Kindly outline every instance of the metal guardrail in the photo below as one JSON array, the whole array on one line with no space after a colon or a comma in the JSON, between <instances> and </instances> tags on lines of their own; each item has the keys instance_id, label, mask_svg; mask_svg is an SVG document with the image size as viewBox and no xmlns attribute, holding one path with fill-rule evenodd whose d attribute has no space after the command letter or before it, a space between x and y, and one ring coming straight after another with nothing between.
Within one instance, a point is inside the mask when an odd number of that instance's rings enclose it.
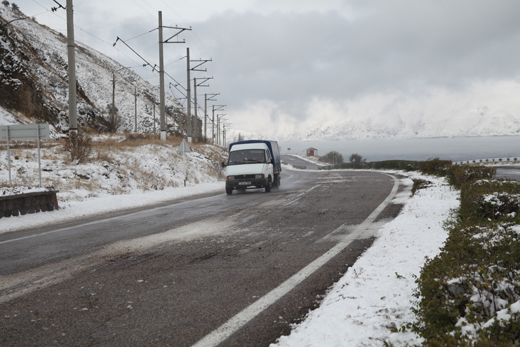
<instances>
[{"instance_id":1,"label":"metal guardrail","mask_svg":"<svg viewBox=\"0 0 520 347\"><path fill-rule=\"evenodd\" d=\"M481 165L490 164L511 163L520 163L520 156L517 156L513 157L498 158L484 159L477 159L473 160L459 161L453 162L453 164L458 165L466 165L483 164Z\"/></svg>"}]
</instances>

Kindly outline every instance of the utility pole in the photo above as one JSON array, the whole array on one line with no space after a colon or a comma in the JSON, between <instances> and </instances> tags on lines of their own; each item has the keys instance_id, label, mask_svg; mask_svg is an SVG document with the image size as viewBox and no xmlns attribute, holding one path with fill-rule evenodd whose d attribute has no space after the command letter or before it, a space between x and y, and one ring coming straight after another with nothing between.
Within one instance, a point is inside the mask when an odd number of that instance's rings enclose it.
<instances>
[{"instance_id":1,"label":"utility pole","mask_svg":"<svg viewBox=\"0 0 520 347\"><path fill-rule=\"evenodd\" d=\"M190 60L189 47L187 47L187 129L188 143L191 143L192 130L191 123L191 92L190 65Z\"/></svg>"},{"instance_id":2,"label":"utility pole","mask_svg":"<svg viewBox=\"0 0 520 347\"><path fill-rule=\"evenodd\" d=\"M160 67L159 65L160 83L160 137L161 141L165 141L166 139L165 109L164 73L163 43L163 36L162 15L162 11L158 11L159 21L159 59Z\"/></svg>"},{"instance_id":3,"label":"utility pole","mask_svg":"<svg viewBox=\"0 0 520 347\"><path fill-rule=\"evenodd\" d=\"M215 101L217 100L212 98L221 94L218 93L212 93L214 94L209 94L205 94L205 98L204 117L204 137L207 142L207 120L208 116L207 111L207 101ZM208 95L209 95L209 99L208 96Z\"/></svg>"},{"instance_id":4,"label":"utility pole","mask_svg":"<svg viewBox=\"0 0 520 347\"><path fill-rule=\"evenodd\" d=\"M221 118L227 114L218 114L217 117L217 144L219 145L221 144L220 139L220 120L223 119Z\"/></svg>"},{"instance_id":5,"label":"utility pole","mask_svg":"<svg viewBox=\"0 0 520 347\"><path fill-rule=\"evenodd\" d=\"M212 77L203 77L202 80L204 81L197 83L197 78L194 78L194 101L195 113L194 118L195 122L194 127L195 137L195 141L198 142L198 137L199 133L198 128L198 119L197 112L198 108L197 97L197 93L196 91L198 86L201 87L209 87L209 85L204 85L203 83L207 82L208 80L214 78Z\"/></svg>"},{"instance_id":6,"label":"utility pole","mask_svg":"<svg viewBox=\"0 0 520 347\"><path fill-rule=\"evenodd\" d=\"M114 119L115 115L115 87L116 83L115 76L115 72L113 72L113 89L112 102L111 117L112 115L111 123Z\"/></svg>"},{"instance_id":7,"label":"utility pole","mask_svg":"<svg viewBox=\"0 0 520 347\"><path fill-rule=\"evenodd\" d=\"M75 57L74 23L73 20L73 0L67 0L66 6L67 16L67 37L68 59L69 90L69 131L77 132L77 110L76 87Z\"/></svg>"},{"instance_id":8,"label":"utility pole","mask_svg":"<svg viewBox=\"0 0 520 347\"><path fill-rule=\"evenodd\" d=\"M212 144L215 144L215 128L214 130L215 124L215 111L223 110L223 108L227 105L211 105L213 106L212 115ZM216 108L214 107L217 106ZM217 117L218 119L218 116Z\"/></svg>"},{"instance_id":9,"label":"utility pole","mask_svg":"<svg viewBox=\"0 0 520 347\"><path fill-rule=\"evenodd\" d=\"M135 102L134 100L135 106L135 124L134 133L137 133L137 89L135 85Z\"/></svg>"},{"instance_id":10,"label":"utility pole","mask_svg":"<svg viewBox=\"0 0 520 347\"><path fill-rule=\"evenodd\" d=\"M111 115L111 122L114 122L115 112L115 91L116 83L115 72L118 72L126 68L127 67L122 67L118 69L113 71L113 78L112 82L113 86L112 100L112 108L110 113Z\"/></svg>"},{"instance_id":11,"label":"utility pole","mask_svg":"<svg viewBox=\"0 0 520 347\"><path fill-rule=\"evenodd\" d=\"M194 139L196 143L198 138L197 133L197 127L198 119L197 112L198 108L197 97L196 86L197 88L197 78L194 78L194 123L193 125Z\"/></svg>"},{"instance_id":12,"label":"utility pole","mask_svg":"<svg viewBox=\"0 0 520 347\"><path fill-rule=\"evenodd\" d=\"M212 61L211 59L207 60L201 60L203 59L195 60L190 60L189 51L189 47L187 50L187 92L188 114L188 142L191 142L191 136L195 137L194 133L195 131L195 126L193 126L193 121L191 117L191 90L190 86L191 82L190 75L190 71L207 72L207 69L197 69L202 65L207 62ZM190 63L193 62L198 62L199 64L191 68ZM197 105L195 101L195 109L196 111ZM195 123L197 120L195 117Z\"/></svg>"},{"instance_id":13,"label":"utility pole","mask_svg":"<svg viewBox=\"0 0 520 347\"><path fill-rule=\"evenodd\" d=\"M185 43L185 40L179 41L179 40L171 42L169 41L178 35L182 32L186 30L191 30L191 28L163 27L162 22L162 11L158 11L159 23L159 59L160 89L160 120L161 124L160 127L161 133L160 137L162 141L166 141L166 132L165 109L165 101L164 78L164 66L163 47L163 43ZM179 30L180 31L169 38L163 41L163 28L167 28Z\"/></svg>"}]
</instances>

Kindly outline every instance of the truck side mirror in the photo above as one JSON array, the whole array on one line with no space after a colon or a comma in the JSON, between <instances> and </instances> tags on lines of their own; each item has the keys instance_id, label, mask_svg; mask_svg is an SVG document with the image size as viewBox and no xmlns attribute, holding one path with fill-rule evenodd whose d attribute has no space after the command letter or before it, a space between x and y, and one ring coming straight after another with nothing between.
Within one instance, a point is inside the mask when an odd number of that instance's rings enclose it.
<instances>
[{"instance_id":1,"label":"truck side mirror","mask_svg":"<svg viewBox=\"0 0 520 347\"><path fill-rule=\"evenodd\" d=\"M272 158L270 162L270 163L274 165L274 158Z\"/></svg>"},{"instance_id":2,"label":"truck side mirror","mask_svg":"<svg viewBox=\"0 0 520 347\"><path fill-rule=\"evenodd\" d=\"M221 162L221 167L224 168L227 166L225 162Z\"/></svg>"}]
</instances>

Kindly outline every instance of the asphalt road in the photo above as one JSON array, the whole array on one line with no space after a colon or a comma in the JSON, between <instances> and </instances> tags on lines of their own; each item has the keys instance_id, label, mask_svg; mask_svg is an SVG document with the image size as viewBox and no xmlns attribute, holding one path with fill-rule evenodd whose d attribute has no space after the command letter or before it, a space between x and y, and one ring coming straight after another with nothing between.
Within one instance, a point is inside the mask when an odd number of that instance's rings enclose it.
<instances>
[{"instance_id":1,"label":"asphalt road","mask_svg":"<svg viewBox=\"0 0 520 347\"><path fill-rule=\"evenodd\" d=\"M0 235L0 346L39 346L43 345L94 346L191 346L199 342L197 346L235 346L267 346L281 335L290 333L290 324L297 322L312 308L319 304L319 299L373 241L374 234L384 221L395 216L400 209L400 205L381 205L396 187L394 177L372 172L307 172L285 170L282 174L282 187L269 193L256 189L227 196L222 187L222 194L179 200L149 209L120 215L98 216L89 221L79 221L77 225L51 226L41 229Z\"/></svg>"},{"instance_id":2,"label":"asphalt road","mask_svg":"<svg viewBox=\"0 0 520 347\"><path fill-rule=\"evenodd\" d=\"M509 179L520 180L520 167L516 166L505 166L501 167L497 167L497 171L496 176L498 178L505 178Z\"/></svg>"}]
</instances>

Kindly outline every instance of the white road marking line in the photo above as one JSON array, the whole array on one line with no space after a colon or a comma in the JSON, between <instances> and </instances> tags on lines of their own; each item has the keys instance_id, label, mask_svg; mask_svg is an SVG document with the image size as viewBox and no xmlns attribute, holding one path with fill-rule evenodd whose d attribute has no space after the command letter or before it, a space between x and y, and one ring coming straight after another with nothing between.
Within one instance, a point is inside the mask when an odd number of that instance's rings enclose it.
<instances>
[{"instance_id":1,"label":"white road marking line","mask_svg":"<svg viewBox=\"0 0 520 347\"><path fill-rule=\"evenodd\" d=\"M367 219L357 226L354 232L346 236L335 246L270 292L240 312L218 328L197 342L191 347L213 347L217 346L282 297L289 292L304 280L338 254L363 233L391 201L392 201L396 194L399 186L399 180L392 175L384 174L393 178L394 184L392 191L387 197L367 218ZM346 226L342 225L337 230Z\"/></svg>"},{"instance_id":2,"label":"white road marking line","mask_svg":"<svg viewBox=\"0 0 520 347\"><path fill-rule=\"evenodd\" d=\"M317 185L312 187L306 191L300 194L294 198L295 199L286 204L282 205L282 207L288 206L288 205L292 204L300 199L306 194L316 188L322 185L320 184Z\"/></svg>"}]
</instances>

